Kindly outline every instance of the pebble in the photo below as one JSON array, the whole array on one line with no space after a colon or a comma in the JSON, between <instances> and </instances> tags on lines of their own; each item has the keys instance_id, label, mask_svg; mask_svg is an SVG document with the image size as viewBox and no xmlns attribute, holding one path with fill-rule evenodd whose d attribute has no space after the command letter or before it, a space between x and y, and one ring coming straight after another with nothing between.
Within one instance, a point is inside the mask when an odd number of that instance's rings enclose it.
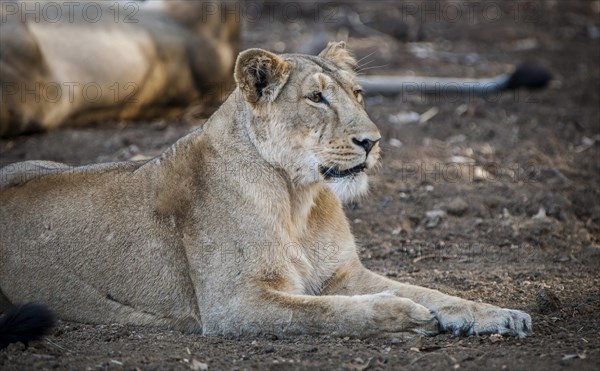
<instances>
[{"instance_id":1,"label":"pebble","mask_svg":"<svg viewBox=\"0 0 600 371\"><path fill-rule=\"evenodd\" d=\"M199 370L201 371L208 370L208 364L201 362L196 359L193 359L192 362L191 366L190 364L190 369L195 370Z\"/></svg>"},{"instance_id":2,"label":"pebble","mask_svg":"<svg viewBox=\"0 0 600 371\"><path fill-rule=\"evenodd\" d=\"M425 227L429 229L434 228L439 224L442 218L446 216L446 212L442 210L431 210L426 212L426 218Z\"/></svg>"},{"instance_id":3,"label":"pebble","mask_svg":"<svg viewBox=\"0 0 600 371\"><path fill-rule=\"evenodd\" d=\"M417 349L417 351L420 351L425 345L425 337L421 335L419 335L406 339L406 346L412 349Z\"/></svg>"},{"instance_id":4,"label":"pebble","mask_svg":"<svg viewBox=\"0 0 600 371\"><path fill-rule=\"evenodd\" d=\"M491 174L481 167L479 166L475 166L472 171L472 180L474 181L478 181L493 180L494 178Z\"/></svg>"},{"instance_id":5,"label":"pebble","mask_svg":"<svg viewBox=\"0 0 600 371\"><path fill-rule=\"evenodd\" d=\"M531 218L534 219L543 219L547 218L547 216L546 211L544 207L540 207L537 213Z\"/></svg>"},{"instance_id":6,"label":"pebble","mask_svg":"<svg viewBox=\"0 0 600 371\"><path fill-rule=\"evenodd\" d=\"M545 314L549 314L555 312L559 310L561 306L560 300L553 291L547 288L542 288L537 294L536 300L538 307L540 313Z\"/></svg>"},{"instance_id":7,"label":"pebble","mask_svg":"<svg viewBox=\"0 0 600 371\"><path fill-rule=\"evenodd\" d=\"M417 113L412 111L402 111L396 114L388 116L388 121L393 124L400 125L418 123L421 117L422 116Z\"/></svg>"},{"instance_id":8,"label":"pebble","mask_svg":"<svg viewBox=\"0 0 600 371\"><path fill-rule=\"evenodd\" d=\"M453 199L446 205L446 211L450 214L458 216L460 216L464 215L467 211L469 207L468 203L462 198L461 197L457 197Z\"/></svg>"}]
</instances>

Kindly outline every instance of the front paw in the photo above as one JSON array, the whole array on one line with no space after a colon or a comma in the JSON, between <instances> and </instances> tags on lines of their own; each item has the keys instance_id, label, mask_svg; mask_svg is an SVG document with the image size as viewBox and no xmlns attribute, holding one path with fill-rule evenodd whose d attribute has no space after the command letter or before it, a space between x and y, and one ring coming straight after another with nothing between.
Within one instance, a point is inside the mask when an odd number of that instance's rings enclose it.
<instances>
[{"instance_id":1,"label":"front paw","mask_svg":"<svg viewBox=\"0 0 600 371\"><path fill-rule=\"evenodd\" d=\"M530 315L524 312L517 310L506 309L487 304L477 303L466 301L442 307L435 311L434 314L438 320L441 330L452 333L456 336L465 335L499 334L516 336L522 338L532 333L532 321Z\"/></svg>"},{"instance_id":2,"label":"front paw","mask_svg":"<svg viewBox=\"0 0 600 371\"><path fill-rule=\"evenodd\" d=\"M401 298L387 292L372 295L372 300L370 304L370 310L374 328L378 328L378 335L385 333L416 333L422 335L431 336L439 333L439 328L437 320L428 309L421 305L416 303L409 299Z\"/></svg>"}]
</instances>

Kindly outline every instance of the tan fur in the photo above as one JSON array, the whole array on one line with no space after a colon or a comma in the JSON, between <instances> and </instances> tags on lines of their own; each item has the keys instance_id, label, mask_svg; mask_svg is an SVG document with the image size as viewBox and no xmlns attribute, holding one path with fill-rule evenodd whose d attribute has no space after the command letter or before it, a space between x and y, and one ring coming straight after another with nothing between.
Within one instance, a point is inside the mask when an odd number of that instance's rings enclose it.
<instances>
[{"instance_id":1,"label":"tan fur","mask_svg":"<svg viewBox=\"0 0 600 371\"><path fill-rule=\"evenodd\" d=\"M339 68L345 70L349 72L353 72L358 66L357 62L353 55L346 47L345 42L329 42L327 46L319 55L321 57L326 58L330 60Z\"/></svg>"},{"instance_id":2,"label":"tan fur","mask_svg":"<svg viewBox=\"0 0 600 371\"><path fill-rule=\"evenodd\" d=\"M174 0L156 0L141 2L82 1L71 4L48 1L21 1L3 0L0 30L0 100L0 137L68 125L85 124L110 120L130 120L154 117L167 117L178 114L191 105L202 107L206 110L214 109L232 91L233 83L232 75L234 56L239 50L239 20L229 7L235 6L230 2L221 2ZM48 9L61 8L62 15L55 21ZM98 7L102 14L95 23L88 20L95 18ZM86 20L84 10L87 5L91 6Z\"/></svg>"},{"instance_id":3,"label":"tan fur","mask_svg":"<svg viewBox=\"0 0 600 371\"><path fill-rule=\"evenodd\" d=\"M459 333L506 333L523 336L532 329L528 314L452 297L433 290L394 282L363 268L340 200L365 193L367 174L342 172L363 163L369 171L379 161L378 130L365 113L352 71L337 64L348 59L339 43L335 53L317 57L301 55L276 55L256 48L240 54L234 73L239 86L203 127L178 141L162 155L145 163L120 163L71 168L55 163L29 162L13 165L0 171L0 219L4 230L0 237L0 292L13 303L33 300L49 304L62 319L96 323L126 323L170 326L211 335L326 334L362 337L417 333L434 334L441 330ZM370 152L352 139L375 142ZM334 164L340 178L325 176ZM314 99L317 89L325 100Z\"/></svg>"}]
</instances>

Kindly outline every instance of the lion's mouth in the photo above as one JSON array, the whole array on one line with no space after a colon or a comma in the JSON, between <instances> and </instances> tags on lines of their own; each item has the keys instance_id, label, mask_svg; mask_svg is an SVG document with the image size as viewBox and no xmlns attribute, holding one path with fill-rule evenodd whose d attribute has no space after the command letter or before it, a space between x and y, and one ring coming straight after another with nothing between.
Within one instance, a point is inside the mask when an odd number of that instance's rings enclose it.
<instances>
[{"instance_id":1,"label":"lion's mouth","mask_svg":"<svg viewBox=\"0 0 600 371\"><path fill-rule=\"evenodd\" d=\"M330 167L326 167L322 165L319 165L320 172L326 179L335 178L342 178L363 172L366 168L366 163L361 164L356 166L348 169L343 170L339 170L337 164Z\"/></svg>"}]
</instances>

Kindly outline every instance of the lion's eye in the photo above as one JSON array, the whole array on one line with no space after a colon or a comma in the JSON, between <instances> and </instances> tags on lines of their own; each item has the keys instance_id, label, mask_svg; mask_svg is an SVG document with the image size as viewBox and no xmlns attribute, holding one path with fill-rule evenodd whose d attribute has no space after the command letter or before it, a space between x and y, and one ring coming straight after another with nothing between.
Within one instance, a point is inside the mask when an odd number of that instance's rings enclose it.
<instances>
[{"instance_id":1,"label":"lion's eye","mask_svg":"<svg viewBox=\"0 0 600 371\"><path fill-rule=\"evenodd\" d=\"M364 90L360 88L358 88L353 91L356 97L357 95L357 97L363 94L364 92Z\"/></svg>"},{"instance_id":2,"label":"lion's eye","mask_svg":"<svg viewBox=\"0 0 600 371\"><path fill-rule=\"evenodd\" d=\"M313 102L316 103L320 103L324 102L324 99L321 92L315 91L314 91L308 95L307 98Z\"/></svg>"}]
</instances>

